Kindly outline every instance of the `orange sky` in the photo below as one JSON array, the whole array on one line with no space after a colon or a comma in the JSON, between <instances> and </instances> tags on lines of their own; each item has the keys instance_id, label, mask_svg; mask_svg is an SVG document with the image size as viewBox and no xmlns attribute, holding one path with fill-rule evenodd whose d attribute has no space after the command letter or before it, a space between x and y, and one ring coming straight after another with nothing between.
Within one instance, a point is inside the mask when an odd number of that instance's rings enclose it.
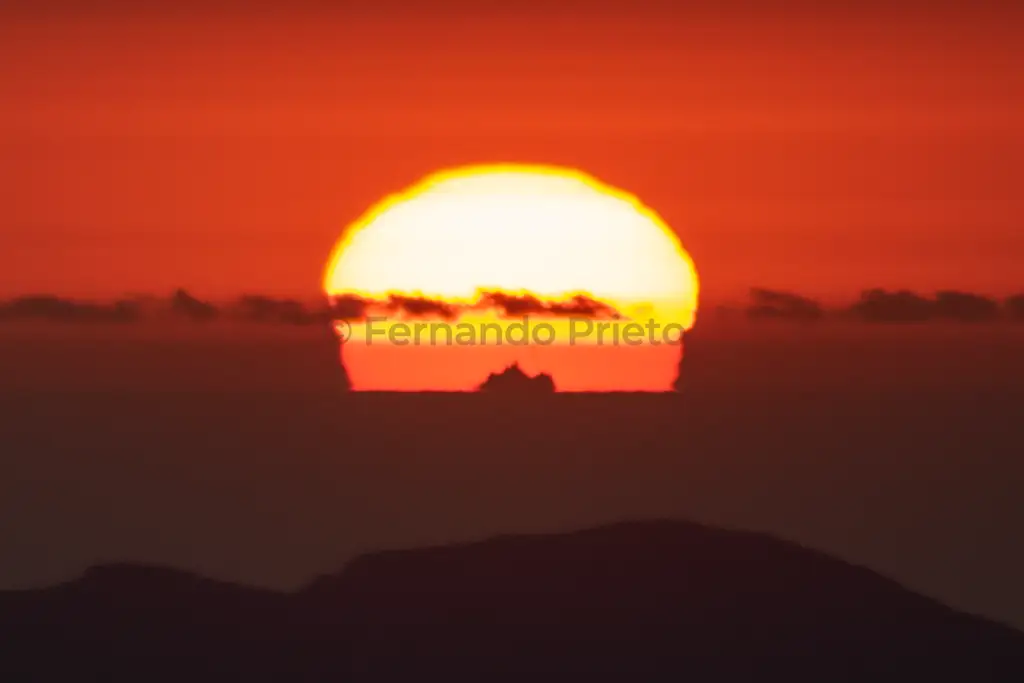
<instances>
[{"instance_id":1,"label":"orange sky","mask_svg":"<svg viewBox=\"0 0 1024 683\"><path fill-rule=\"evenodd\" d=\"M697 264L706 298L731 296L751 285L794 289L818 296L853 294L865 286L957 287L1001 295L1019 288L1024 244L1024 81L1023 14L999 8L871 10L749 9L736 2L685 14L667 2L595 3L589 15L550 11L551 3L517 3L491 12L452 3L428 13L392 0L348 14L305 8L260 13L229 8L130 15L118 8L72 13L59 3L43 0L36 11L7 8L0 27L0 296L35 291L98 296L185 286L210 297L253 291L314 296L339 229L375 201L439 167L498 160L573 165L638 195L676 228Z\"/></svg>"}]
</instances>

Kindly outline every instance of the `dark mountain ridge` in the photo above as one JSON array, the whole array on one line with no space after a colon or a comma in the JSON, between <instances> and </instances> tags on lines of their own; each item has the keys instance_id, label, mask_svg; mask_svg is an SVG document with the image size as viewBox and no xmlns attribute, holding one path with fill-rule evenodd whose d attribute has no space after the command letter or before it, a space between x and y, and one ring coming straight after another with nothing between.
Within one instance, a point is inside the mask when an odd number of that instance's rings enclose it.
<instances>
[{"instance_id":1,"label":"dark mountain ridge","mask_svg":"<svg viewBox=\"0 0 1024 683\"><path fill-rule=\"evenodd\" d=\"M357 558L338 574L319 577L293 594L248 588L157 567L114 565L92 568L74 581L48 588L0 593L0 675L6 680L65 680L103 676L108 680L311 680L477 680L494 678L557 681L631 676L660 680L723 680L724 676L786 675L797 680L904 680L905 676L962 673L981 680L1011 680L1024 671L1024 635L997 623L954 611L870 571L768 536L674 521L620 523L564 534L503 536L467 544L372 553Z\"/></svg>"}]
</instances>

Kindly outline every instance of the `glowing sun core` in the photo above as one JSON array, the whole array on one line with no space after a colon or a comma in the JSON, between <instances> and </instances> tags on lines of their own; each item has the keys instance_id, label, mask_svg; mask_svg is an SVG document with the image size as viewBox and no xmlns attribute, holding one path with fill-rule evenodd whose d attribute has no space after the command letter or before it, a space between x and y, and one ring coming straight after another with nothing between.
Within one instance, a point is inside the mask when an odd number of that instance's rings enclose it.
<instances>
[{"instance_id":1,"label":"glowing sun core","mask_svg":"<svg viewBox=\"0 0 1024 683\"><path fill-rule=\"evenodd\" d=\"M628 319L645 318L689 328L694 323L698 291L697 274L677 236L655 212L631 195L577 171L548 166L492 165L468 167L439 172L376 204L346 230L334 250L324 276L324 289L330 297L349 295L371 300L385 300L392 294L468 305L484 292L527 295L548 301L568 300L579 294L606 304Z\"/></svg>"}]
</instances>

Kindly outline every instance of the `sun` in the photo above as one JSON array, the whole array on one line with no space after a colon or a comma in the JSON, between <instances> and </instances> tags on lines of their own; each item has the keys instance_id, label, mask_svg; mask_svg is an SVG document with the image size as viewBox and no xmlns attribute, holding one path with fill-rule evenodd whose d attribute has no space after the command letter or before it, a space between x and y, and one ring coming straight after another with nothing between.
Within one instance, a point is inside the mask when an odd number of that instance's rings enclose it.
<instances>
[{"instance_id":1,"label":"sun","mask_svg":"<svg viewBox=\"0 0 1024 683\"><path fill-rule=\"evenodd\" d=\"M489 373L511 363L551 375L559 390L664 390L670 388L679 360L678 335L671 345L671 330L685 331L695 323L699 287L696 269L676 234L656 212L633 195L577 170L543 165L500 164L463 167L435 172L401 192L384 198L346 228L332 253L322 283L345 324L343 358L354 388L386 390L472 389ZM511 344L501 335L524 320L544 335L526 334L533 343ZM492 340L470 333L486 324L497 327ZM630 330L644 343L623 344L620 333ZM462 343L452 329L438 330L438 326L461 327ZM391 333L402 326L402 344ZM413 320L421 329L409 340Z\"/></svg>"}]
</instances>

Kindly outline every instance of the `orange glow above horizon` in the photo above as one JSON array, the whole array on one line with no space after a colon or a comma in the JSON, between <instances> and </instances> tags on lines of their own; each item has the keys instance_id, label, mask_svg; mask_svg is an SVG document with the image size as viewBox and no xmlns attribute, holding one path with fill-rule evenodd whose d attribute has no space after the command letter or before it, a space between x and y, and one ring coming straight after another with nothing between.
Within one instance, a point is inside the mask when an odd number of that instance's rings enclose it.
<instances>
[{"instance_id":1,"label":"orange glow above horizon","mask_svg":"<svg viewBox=\"0 0 1024 683\"><path fill-rule=\"evenodd\" d=\"M324 290L332 299L347 296L376 301L396 296L443 301L460 311L451 325L509 325L521 318L496 310L481 310L477 303L483 291L531 297L544 302L564 302L580 296L614 308L623 318L605 325L614 328L632 323L689 328L695 323L699 282L692 262L676 235L657 214L633 196L578 171L548 166L501 164L440 171L373 206L344 232L333 252L324 275ZM551 373L559 390L669 390L675 377L680 351L673 345L608 345L614 330L604 337L578 336L570 345L569 320L540 312L527 316L534 323L540 320L555 330L555 344L541 348L483 345L439 347L435 344L400 346L367 339L367 325L351 325L344 349L344 361L355 390L471 390L490 373L517 361L528 373ZM376 325L393 326L409 320L402 312ZM583 355L598 362L588 370Z\"/></svg>"}]
</instances>

